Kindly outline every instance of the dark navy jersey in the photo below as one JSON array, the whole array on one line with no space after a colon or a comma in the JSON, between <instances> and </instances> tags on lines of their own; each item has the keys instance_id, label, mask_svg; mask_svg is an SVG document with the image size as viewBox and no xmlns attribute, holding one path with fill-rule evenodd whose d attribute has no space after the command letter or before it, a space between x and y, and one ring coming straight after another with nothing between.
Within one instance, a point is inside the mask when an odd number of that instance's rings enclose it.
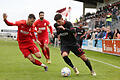
<instances>
[{"instance_id":1,"label":"dark navy jersey","mask_svg":"<svg viewBox=\"0 0 120 80\"><path fill-rule=\"evenodd\" d=\"M67 21L66 20L64 25L61 25L66 29L64 30L63 30L57 27L59 26L61 26L56 23L55 22L54 26L56 29L58 35L60 35L61 46L71 46L76 45L76 39L74 35L75 33L75 29L73 27L72 23Z\"/></svg>"},{"instance_id":2,"label":"dark navy jersey","mask_svg":"<svg viewBox=\"0 0 120 80\"><path fill-rule=\"evenodd\" d=\"M77 27L76 29L77 37L76 35L77 40L82 39L84 38L82 37L85 33L85 29L83 28Z\"/></svg>"}]
</instances>

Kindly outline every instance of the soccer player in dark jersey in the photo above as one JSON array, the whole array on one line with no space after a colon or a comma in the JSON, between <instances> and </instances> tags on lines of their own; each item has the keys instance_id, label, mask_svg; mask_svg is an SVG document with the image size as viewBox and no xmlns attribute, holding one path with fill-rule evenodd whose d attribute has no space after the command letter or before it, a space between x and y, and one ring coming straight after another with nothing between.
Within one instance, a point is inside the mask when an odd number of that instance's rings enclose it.
<instances>
[{"instance_id":1,"label":"soccer player in dark jersey","mask_svg":"<svg viewBox=\"0 0 120 80\"><path fill-rule=\"evenodd\" d=\"M47 31L48 27L53 38L54 35L53 34L52 25L51 27L50 22L45 19L44 18L44 12L42 11L38 13L40 14L39 15L40 19L39 19L36 21L35 21L33 26L37 28L37 32L36 30L38 38L39 42L40 40L41 45L40 46L42 50L42 52L44 55L46 59L46 61L49 65L51 62L50 57L50 53L48 45L49 41L48 34L48 29Z\"/></svg>"},{"instance_id":2,"label":"soccer player in dark jersey","mask_svg":"<svg viewBox=\"0 0 120 80\"><path fill-rule=\"evenodd\" d=\"M37 58L41 58L41 56L40 52L38 48L33 41L33 38L37 43L41 44L40 43L36 38L34 32L33 26L32 25L36 18L35 18L34 14L29 14L28 19L27 20L23 20L17 21L14 23L8 21L7 19L7 15L5 12L3 15L4 22L9 26L18 26L17 39L19 46L19 48L23 54L25 58L26 58L32 62L34 64L38 66L40 66L44 67L45 71L47 71L48 67L44 64L39 61L32 56L33 53Z\"/></svg>"},{"instance_id":3,"label":"soccer player in dark jersey","mask_svg":"<svg viewBox=\"0 0 120 80\"><path fill-rule=\"evenodd\" d=\"M76 44L77 42L74 34L76 33L74 28L73 27L72 23L64 20L63 19L61 14L56 14L54 18L54 19L56 22L54 25L55 29L56 27L57 33L60 37L61 45L61 54L65 62L72 68L73 68L74 72L77 74L79 74L79 72L77 68L73 65L69 57L68 56L71 50L76 56L77 56L81 58L85 63L88 67L89 68L92 75L95 76L96 74L93 70L89 60L88 59L84 54L86 53L84 52L83 52L81 48L80 49L79 45Z\"/></svg>"},{"instance_id":4,"label":"soccer player in dark jersey","mask_svg":"<svg viewBox=\"0 0 120 80\"><path fill-rule=\"evenodd\" d=\"M78 26L80 27L76 27L76 37L77 41L80 46L80 49L82 47L82 43L85 36L85 29L81 27L83 26Z\"/></svg>"}]
</instances>

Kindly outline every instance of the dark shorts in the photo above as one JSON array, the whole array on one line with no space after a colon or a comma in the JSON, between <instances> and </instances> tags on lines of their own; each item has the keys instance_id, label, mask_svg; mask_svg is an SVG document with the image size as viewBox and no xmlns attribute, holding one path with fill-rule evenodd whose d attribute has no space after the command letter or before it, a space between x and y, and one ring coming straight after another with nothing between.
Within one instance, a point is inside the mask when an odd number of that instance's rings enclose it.
<instances>
[{"instance_id":1,"label":"dark shorts","mask_svg":"<svg viewBox=\"0 0 120 80\"><path fill-rule=\"evenodd\" d=\"M63 52L67 52L69 54L71 50L76 56L78 56L79 57L85 53L79 46L80 45L76 45L72 46L61 46L61 54L62 56Z\"/></svg>"}]
</instances>

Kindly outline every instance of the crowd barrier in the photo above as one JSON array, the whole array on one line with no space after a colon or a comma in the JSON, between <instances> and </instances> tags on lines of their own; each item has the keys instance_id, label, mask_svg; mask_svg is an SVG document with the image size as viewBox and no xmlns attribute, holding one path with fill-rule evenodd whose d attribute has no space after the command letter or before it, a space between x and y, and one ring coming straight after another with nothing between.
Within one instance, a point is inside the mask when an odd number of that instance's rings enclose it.
<instances>
[{"instance_id":1,"label":"crowd barrier","mask_svg":"<svg viewBox=\"0 0 120 80\"><path fill-rule=\"evenodd\" d=\"M106 39L104 40L83 40L83 43L82 48L88 50L98 51L99 52L111 54L120 56L120 40L112 40Z\"/></svg>"}]
</instances>

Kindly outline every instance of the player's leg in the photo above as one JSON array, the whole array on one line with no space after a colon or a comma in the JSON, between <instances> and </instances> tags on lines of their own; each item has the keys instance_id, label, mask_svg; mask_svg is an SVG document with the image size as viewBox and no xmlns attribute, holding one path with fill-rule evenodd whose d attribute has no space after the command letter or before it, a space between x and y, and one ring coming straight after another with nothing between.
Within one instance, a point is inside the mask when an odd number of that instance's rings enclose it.
<instances>
[{"instance_id":1,"label":"player's leg","mask_svg":"<svg viewBox=\"0 0 120 80\"><path fill-rule=\"evenodd\" d=\"M43 64L39 61L33 58L32 54L31 53L31 49L25 48L20 48L20 49L23 54L25 58L27 58L33 63L39 66L43 66L45 69L46 72L47 70L47 66Z\"/></svg>"},{"instance_id":2,"label":"player's leg","mask_svg":"<svg viewBox=\"0 0 120 80\"><path fill-rule=\"evenodd\" d=\"M49 41L49 39L47 37L46 40L45 38L43 42L46 55L47 55L46 61L49 65L51 62L50 57L50 53L48 45Z\"/></svg>"},{"instance_id":3,"label":"player's leg","mask_svg":"<svg viewBox=\"0 0 120 80\"><path fill-rule=\"evenodd\" d=\"M37 52L33 54L35 55L35 56L40 59L41 57L41 53L39 52Z\"/></svg>"},{"instance_id":4,"label":"player's leg","mask_svg":"<svg viewBox=\"0 0 120 80\"><path fill-rule=\"evenodd\" d=\"M77 44L76 46L72 47L71 50L74 54L82 59L85 63L91 72L91 74L95 76L96 74L93 70L90 62L86 56L84 54L85 52L80 48L79 47Z\"/></svg>"},{"instance_id":5,"label":"player's leg","mask_svg":"<svg viewBox=\"0 0 120 80\"><path fill-rule=\"evenodd\" d=\"M36 59L33 59L35 58L31 55L33 54L29 54L26 58L28 59L34 64L38 66L40 66L44 67L45 71L49 70L48 69L48 67L44 64Z\"/></svg>"},{"instance_id":6,"label":"player's leg","mask_svg":"<svg viewBox=\"0 0 120 80\"><path fill-rule=\"evenodd\" d=\"M47 57L46 61L49 65L51 62L50 57L50 53L49 48L47 43L44 44L46 55L47 53Z\"/></svg>"},{"instance_id":7,"label":"player's leg","mask_svg":"<svg viewBox=\"0 0 120 80\"><path fill-rule=\"evenodd\" d=\"M83 54L83 55L80 56L80 57L85 63L91 72L92 75L95 76L96 76L96 74L92 68L91 64L88 58Z\"/></svg>"},{"instance_id":8,"label":"player's leg","mask_svg":"<svg viewBox=\"0 0 120 80\"><path fill-rule=\"evenodd\" d=\"M41 54L38 47L37 48L36 44L32 44L34 45L29 48L29 49L31 52L33 54L38 58L40 59L41 58Z\"/></svg>"},{"instance_id":9,"label":"player's leg","mask_svg":"<svg viewBox=\"0 0 120 80\"><path fill-rule=\"evenodd\" d=\"M44 41L43 40L39 40L41 44L40 46L42 50L42 52L46 59L48 58L48 57L45 51L44 46Z\"/></svg>"},{"instance_id":10,"label":"player's leg","mask_svg":"<svg viewBox=\"0 0 120 80\"><path fill-rule=\"evenodd\" d=\"M64 46L61 46L61 54L65 62L72 68L73 68L73 69L77 75L78 73L79 75L79 72L75 66L74 68L74 66L69 57L68 58L69 52L70 52L69 47L65 46L67 47Z\"/></svg>"}]
</instances>

